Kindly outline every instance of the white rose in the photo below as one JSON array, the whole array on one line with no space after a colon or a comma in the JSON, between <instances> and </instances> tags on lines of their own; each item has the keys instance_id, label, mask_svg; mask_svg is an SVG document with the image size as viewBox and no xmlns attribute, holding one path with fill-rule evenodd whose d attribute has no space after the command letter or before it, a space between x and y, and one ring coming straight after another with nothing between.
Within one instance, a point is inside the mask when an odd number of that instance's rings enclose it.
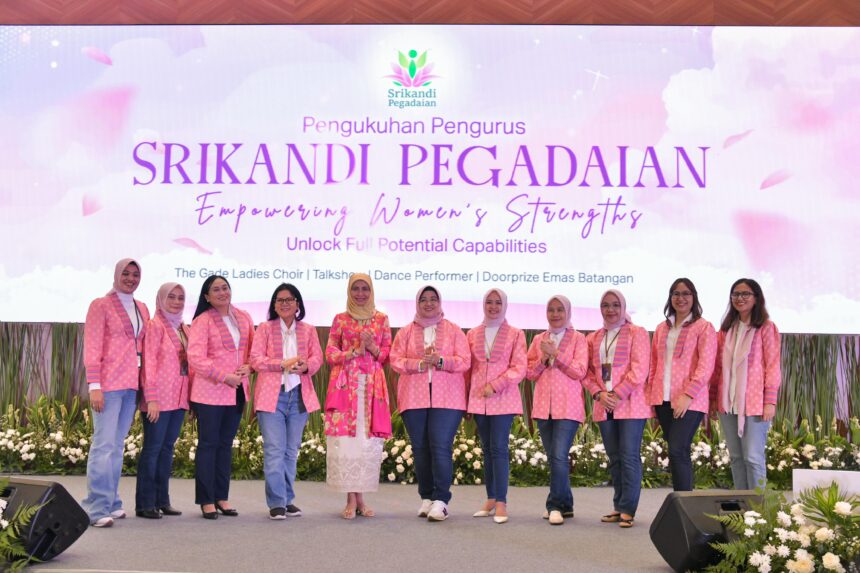
<instances>
[{"instance_id":1,"label":"white rose","mask_svg":"<svg viewBox=\"0 0 860 573\"><path fill-rule=\"evenodd\" d=\"M399 447L395 446L390 449L391 455L396 455L399 451Z\"/></svg>"},{"instance_id":2,"label":"white rose","mask_svg":"<svg viewBox=\"0 0 860 573\"><path fill-rule=\"evenodd\" d=\"M838 514L838 515L847 516L851 514L852 510L850 503L843 501L838 501L834 506L834 512Z\"/></svg>"},{"instance_id":3,"label":"white rose","mask_svg":"<svg viewBox=\"0 0 860 573\"><path fill-rule=\"evenodd\" d=\"M468 450L468 446L465 444L460 444L459 447L460 450L466 452L464 451Z\"/></svg>"},{"instance_id":4,"label":"white rose","mask_svg":"<svg viewBox=\"0 0 860 573\"><path fill-rule=\"evenodd\" d=\"M838 556L828 551L823 557L822 562L825 569L837 571L843 570L840 560Z\"/></svg>"},{"instance_id":5,"label":"white rose","mask_svg":"<svg viewBox=\"0 0 860 573\"><path fill-rule=\"evenodd\" d=\"M835 533L830 528L822 527L815 532L815 539L820 542L825 542L834 539Z\"/></svg>"},{"instance_id":6,"label":"white rose","mask_svg":"<svg viewBox=\"0 0 860 573\"><path fill-rule=\"evenodd\" d=\"M395 481L396 477L394 473L390 473L387 475L387 479L392 482Z\"/></svg>"},{"instance_id":7,"label":"white rose","mask_svg":"<svg viewBox=\"0 0 860 573\"><path fill-rule=\"evenodd\" d=\"M405 471L405 467L401 464L398 464L395 469L398 473L402 473Z\"/></svg>"},{"instance_id":8,"label":"white rose","mask_svg":"<svg viewBox=\"0 0 860 573\"><path fill-rule=\"evenodd\" d=\"M481 462L476 460L477 461L473 462L473 468L476 470L481 469ZM481 483L478 481L476 481L476 483Z\"/></svg>"},{"instance_id":9,"label":"white rose","mask_svg":"<svg viewBox=\"0 0 860 573\"><path fill-rule=\"evenodd\" d=\"M470 460L474 457L472 453L470 452L466 452L464 455L464 456L466 460Z\"/></svg>"}]
</instances>

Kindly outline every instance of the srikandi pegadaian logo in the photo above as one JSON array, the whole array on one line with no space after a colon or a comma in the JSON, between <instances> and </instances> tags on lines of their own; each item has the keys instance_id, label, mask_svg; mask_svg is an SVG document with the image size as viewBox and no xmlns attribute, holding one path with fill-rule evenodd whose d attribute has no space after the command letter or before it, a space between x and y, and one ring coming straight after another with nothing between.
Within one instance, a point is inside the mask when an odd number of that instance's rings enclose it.
<instances>
[{"instance_id":1,"label":"srikandi pegadaian logo","mask_svg":"<svg viewBox=\"0 0 860 573\"><path fill-rule=\"evenodd\" d=\"M435 64L428 61L428 54L426 50L420 54L417 50L411 49L406 52L398 51L398 57L397 62L391 62L391 68L394 73L385 77L391 79L393 84L398 87L388 89L388 106L401 109L416 107L437 107L437 95L435 86L431 88L432 80L441 77L432 73Z\"/></svg>"}]
</instances>

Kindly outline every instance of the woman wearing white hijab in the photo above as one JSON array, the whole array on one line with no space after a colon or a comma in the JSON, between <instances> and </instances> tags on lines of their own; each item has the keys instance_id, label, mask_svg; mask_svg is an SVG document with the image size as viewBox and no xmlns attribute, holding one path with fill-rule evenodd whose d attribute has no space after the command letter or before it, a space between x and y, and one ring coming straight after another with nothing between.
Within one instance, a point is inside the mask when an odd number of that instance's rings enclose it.
<instances>
[{"instance_id":1,"label":"woman wearing white hijab","mask_svg":"<svg viewBox=\"0 0 860 573\"><path fill-rule=\"evenodd\" d=\"M89 307L84 328L84 362L93 416L94 432L87 465L87 478L88 494L81 504L89 516L91 525L98 527L110 527L114 520L126 517L118 491L123 459L124 442L134 417L146 328L150 317L146 305L134 299L133 294L140 283L141 271L139 263L132 259L122 259L116 264L112 289L104 296L93 301Z\"/></svg>"}]
</instances>

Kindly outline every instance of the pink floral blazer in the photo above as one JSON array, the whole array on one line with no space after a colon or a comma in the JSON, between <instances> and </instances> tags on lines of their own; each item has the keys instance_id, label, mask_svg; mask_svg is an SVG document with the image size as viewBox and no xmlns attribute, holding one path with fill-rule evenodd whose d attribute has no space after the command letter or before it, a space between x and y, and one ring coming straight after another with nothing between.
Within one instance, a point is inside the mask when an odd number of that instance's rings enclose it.
<instances>
[{"instance_id":1,"label":"pink floral blazer","mask_svg":"<svg viewBox=\"0 0 860 573\"><path fill-rule=\"evenodd\" d=\"M709 386L714 367L717 349L717 337L712 325L702 317L695 321L683 325L677 339L672 359L670 390L670 400L673 408L679 396L686 395L693 399L688 410L707 413L709 406ZM652 339L650 369L646 390L646 397L650 405L657 406L663 404L664 390L664 374L667 337L670 326L663 320L656 328Z\"/></svg>"},{"instance_id":2,"label":"pink floral blazer","mask_svg":"<svg viewBox=\"0 0 860 573\"><path fill-rule=\"evenodd\" d=\"M256 331L250 355L251 365L258 374L256 381L254 394L255 398L254 406L256 411L275 412L282 385L282 376L281 363L283 359L283 343L280 318L262 323ZM307 362L308 368L307 372L300 375L302 400L308 413L321 409L312 378L322 365L323 357L316 327L298 320L295 324L297 351L297 356L302 358Z\"/></svg>"},{"instance_id":3,"label":"pink floral blazer","mask_svg":"<svg viewBox=\"0 0 860 573\"><path fill-rule=\"evenodd\" d=\"M144 363L143 398L140 405L141 411L147 411L148 402L157 402L160 411L170 411L180 409L189 410L189 376L181 373L181 360L188 360L178 333L158 311L148 325L144 349ZM189 338L189 327L182 323L181 328L187 341Z\"/></svg>"},{"instance_id":4,"label":"pink floral blazer","mask_svg":"<svg viewBox=\"0 0 860 573\"><path fill-rule=\"evenodd\" d=\"M424 328L413 322L398 331L391 353L391 367L400 374L397 390L398 409L402 412L410 409L425 408L445 408L459 410L466 410L466 388L464 376L471 363L471 356L466 336L458 326L443 318L436 326L435 348L442 358L443 368L432 370L432 385L427 371L419 372L419 365L424 355Z\"/></svg>"},{"instance_id":5,"label":"pink floral blazer","mask_svg":"<svg viewBox=\"0 0 860 573\"><path fill-rule=\"evenodd\" d=\"M588 345L584 334L568 327L561 341L558 354L548 367L541 361L542 353L540 347L541 342L549 338L550 334L545 331L535 336L528 351L527 378L535 381L532 417L536 419L565 419L583 422L585 418L582 383L588 369Z\"/></svg>"},{"instance_id":6,"label":"pink floral blazer","mask_svg":"<svg viewBox=\"0 0 860 573\"><path fill-rule=\"evenodd\" d=\"M611 374L613 390L619 396L620 401L614 411L614 419L647 419L654 416L653 408L647 401L645 395L645 385L649 371L649 339L647 331L642 327L627 323L620 329L615 351ZM589 334L587 338L589 349L589 365L584 385L590 395L607 390L601 375L600 345L605 337L606 329L602 328ZM597 422L605 421L607 417L605 408L598 402L594 402L593 419Z\"/></svg>"},{"instance_id":7,"label":"pink floral blazer","mask_svg":"<svg viewBox=\"0 0 860 573\"><path fill-rule=\"evenodd\" d=\"M89 307L84 328L84 362L87 384L99 383L103 392L129 389L138 391L140 383L140 370L138 362L138 352L143 352L146 332L146 325L150 318L149 311L144 303L134 300L142 322L140 330L136 338L131 320L117 295L112 294L94 300Z\"/></svg>"},{"instance_id":8,"label":"pink floral blazer","mask_svg":"<svg viewBox=\"0 0 860 573\"><path fill-rule=\"evenodd\" d=\"M351 406L348 411L326 411L325 416L325 434L331 436L356 436L356 426L358 377L363 374L367 376L365 390L365 429L370 435L371 423L371 401L373 397L383 398L388 403L387 389L383 367L391 351L392 338L388 318L385 314L377 311L372 318L366 321L358 321L345 312L336 315L331 328L325 351L326 358L331 366L327 397L337 388L339 383L345 384ZM376 358L368 352L355 358L351 358L352 351L360 345L360 335L362 331L369 331L380 351Z\"/></svg>"},{"instance_id":9,"label":"pink floral blazer","mask_svg":"<svg viewBox=\"0 0 860 573\"><path fill-rule=\"evenodd\" d=\"M497 415L506 414L522 414L522 400L519 388L520 382L525 378L527 367L525 336L522 330L511 326L505 321L500 327L496 336L488 360L485 348L485 327L481 325L470 330L467 335L472 357L470 369L467 373L467 387L469 394L467 412L477 414ZM487 398L483 397L483 388L489 383L496 392Z\"/></svg>"},{"instance_id":10,"label":"pink floral blazer","mask_svg":"<svg viewBox=\"0 0 860 573\"><path fill-rule=\"evenodd\" d=\"M745 407L747 416L763 415L764 404L776 405L781 383L781 336L775 324L768 320L755 332L748 357L747 385ZM724 413L719 401L722 391L722 356L727 332L719 331L718 336L718 348L711 385L712 401L717 407L717 411Z\"/></svg>"},{"instance_id":11,"label":"pink floral blazer","mask_svg":"<svg viewBox=\"0 0 860 573\"><path fill-rule=\"evenodd\" d=\"M189 365L193 372L191 385L190 400L197 403L213 405L236 405L236 390L225 383L226 376L244 364L249 364L251 347L254 335L253 321L247 312L234 308L239 327L240 337L239 348L235 346L232 337L219 312L213 308L203 313L193 320L190 333L188 352ZM249 377L243 377L242 384L246 401L249 399Z\"/></svg>"}]
</instances>

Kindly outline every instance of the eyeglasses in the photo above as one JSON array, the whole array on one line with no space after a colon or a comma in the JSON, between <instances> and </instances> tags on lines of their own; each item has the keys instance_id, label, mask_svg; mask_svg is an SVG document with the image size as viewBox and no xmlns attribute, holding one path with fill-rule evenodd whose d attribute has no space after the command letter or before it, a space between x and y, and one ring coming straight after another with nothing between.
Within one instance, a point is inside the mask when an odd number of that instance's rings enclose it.
<instances>
[{"instance_id":1,"label":"eyeglasses","mask_svg":"<svg viewBox=\"0 0 860 573\"><path fill-rule=\"evenodd\" d=\"M621 308L621 304L619 303L601 303L600 308L603 309L619 309Z\"/></svg>"},{"instance_id":2,"label":"eyeglasses","mask_svg":"<svg viewBox=\"0 0 860 573\"><path fill-rule=\"evenodd\" d=\"M743 291L741 292L732 292L730 295L731 299L738 300L738 299L743 300L747 300L755 295L750 291Z\"/></svg>"},{"instance_id":3,"label":"eyeglasses","mask_svg":"<svg viewBox=\"0 0 860 573\"><path fill-rule=\"evenodd\" d=\"M693 296L692 292L686 291L673 291L670 295L674 298L689 298Z\"/></svg>"},{"instance_id":4,"label":"eyeglasses","mask_svg":"<svg viewBox=\"0 0 860 573\"><path fill-rule=\"evenodd\" d=\"M293 297L288 297L284 298L277 298L275 302L279 305L289 305L295 303L297 299Z\"/></svg>"}]
</instances>

